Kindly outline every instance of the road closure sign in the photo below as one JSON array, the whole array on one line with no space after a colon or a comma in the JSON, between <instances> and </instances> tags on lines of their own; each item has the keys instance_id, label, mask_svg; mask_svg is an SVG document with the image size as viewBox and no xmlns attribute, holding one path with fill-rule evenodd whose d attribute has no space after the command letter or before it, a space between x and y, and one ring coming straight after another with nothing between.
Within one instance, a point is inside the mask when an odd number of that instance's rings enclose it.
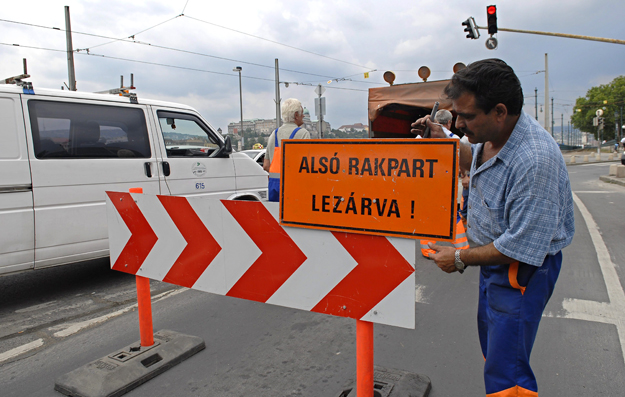
<instances>
[{"instance_id":1,"label":"road closure sign","mask_svg":"<svg viewBox=\"0 0 625 397\"><path fill-rule=\"evenodd\" d=\"M452 241L455 233L459 141L455 139L355 139L346 140L320 139L316 140L283 140L280 211L280 223L285 226L299 227L399 237Z\"/></svg>"}]
</instances>

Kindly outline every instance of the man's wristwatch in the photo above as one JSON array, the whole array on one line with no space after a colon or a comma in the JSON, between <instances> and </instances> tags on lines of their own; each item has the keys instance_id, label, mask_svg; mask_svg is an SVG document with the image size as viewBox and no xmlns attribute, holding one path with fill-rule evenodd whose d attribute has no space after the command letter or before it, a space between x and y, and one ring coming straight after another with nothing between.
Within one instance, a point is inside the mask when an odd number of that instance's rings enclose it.
<instances>
[{"instance_id":1,"label":"man's wristwatch","mask_svg":"<svg viewBox=\"0 0 625 397\"><path fill-rule=\"evenodd\" d=\"M456 250L455 253L455 259L454 263L456 268L457 268L460 273L463 273L466 266L462 260L460 258L460 251L462 250Z\"/></svg>"}]
</instances>

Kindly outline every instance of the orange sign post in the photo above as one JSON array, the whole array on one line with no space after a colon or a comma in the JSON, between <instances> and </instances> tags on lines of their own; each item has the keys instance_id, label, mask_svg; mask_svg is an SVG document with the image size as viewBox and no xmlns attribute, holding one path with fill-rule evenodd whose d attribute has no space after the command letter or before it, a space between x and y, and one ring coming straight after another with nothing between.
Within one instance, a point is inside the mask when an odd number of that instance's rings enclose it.
<instances>
[{"instance_id":1,"label":"orange sign post","mask_svg":"<svg viewBox=\"0 0 625 397\"><path fill-rule=\"evenodd\" d=\"M457 185L459 141L455 139L373 139L327 140L283 140L280 211L280 223L285 226L299 227L419 239L431 239L441 241L452 241L455 233L457 200Z\"/></svg>"}]
</instances>

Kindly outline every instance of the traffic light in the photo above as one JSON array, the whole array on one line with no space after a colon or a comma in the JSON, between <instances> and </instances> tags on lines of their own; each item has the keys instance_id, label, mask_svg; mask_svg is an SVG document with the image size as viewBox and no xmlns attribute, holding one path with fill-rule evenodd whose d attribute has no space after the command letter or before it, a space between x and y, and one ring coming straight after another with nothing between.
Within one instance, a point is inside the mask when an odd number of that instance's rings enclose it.
<instances>
[{"instance_id":1,"label":"traffic light","mask_svg":"<svg viewBox=\"0 0 625 397\"><path fill-rule=\"evenodd\" d=\"M467 27L463 30L468 33L466 37L472 39L478 39L480 35L477 26L473 17L469 17L466 21L462 22L462 25Z\"/></svg>"},{"instance_id":2,"label":"traffic light","mask_svg":"<svg viewBox=\"0 0 625 397\"><path fill-rule=\"evenodd\" d=\"M488 29L488 33L491 35L497 33L497 9L496 5L490 5L488 6L487 7L487 15Z\"/></svg>"}]
</instances>

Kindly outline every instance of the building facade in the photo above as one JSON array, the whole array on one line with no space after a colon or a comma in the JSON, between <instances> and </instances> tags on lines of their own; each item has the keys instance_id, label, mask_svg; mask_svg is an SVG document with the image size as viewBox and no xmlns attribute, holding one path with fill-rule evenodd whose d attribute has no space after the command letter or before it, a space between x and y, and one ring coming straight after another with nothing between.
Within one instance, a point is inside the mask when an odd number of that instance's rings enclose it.
<instances>
[{"instance_id":1,"label":"building facade","mask_svg":"<svg viewBox=\"0 0 625 397\"><path fill-rule=\"evenodd\" d=\"M357 124L349 125L345 125L341 126L338 130L344 132L348 132L352 130L360 132L363 131L368 131L368 126L361 123L355 123Z\"/></svg>"},{"instance_id":2,"label":"building facade","mask_svg":"<svg viewBox=\"0 0 625 397\"><path fill-rule=\"evenodd\" d=\"M271 119L253 119L243 120L243 130L247 132L248 128L252 134L256 136L268 136L276 129L276 118ZM303 128L310 132L312 138L318 138L319 136L317 129L317 125L318 121L311 121L309 109L304 108L304 120ZM240 137L240 129L241 121L233 122L228 125L228 134L239 135ZM331 131L330 123L324 120L323 125L323 133Z\"/></svg>"},{"instance_id":3,"label":"building facade","mask_svg":"<svg viewBox=\"0 0 625 397\"><path fill-rule=\"evenodd\" d=\"M255 119L243 120L243 130L246 131L249 129L252 133L261 135L262 136L268 136L276 127L276 119L275 118L271 119ZM228 125L228 134L240 135L239 128L240 130L241 121L237 122L233 122Z\"/></svg>"}]
</instances>

